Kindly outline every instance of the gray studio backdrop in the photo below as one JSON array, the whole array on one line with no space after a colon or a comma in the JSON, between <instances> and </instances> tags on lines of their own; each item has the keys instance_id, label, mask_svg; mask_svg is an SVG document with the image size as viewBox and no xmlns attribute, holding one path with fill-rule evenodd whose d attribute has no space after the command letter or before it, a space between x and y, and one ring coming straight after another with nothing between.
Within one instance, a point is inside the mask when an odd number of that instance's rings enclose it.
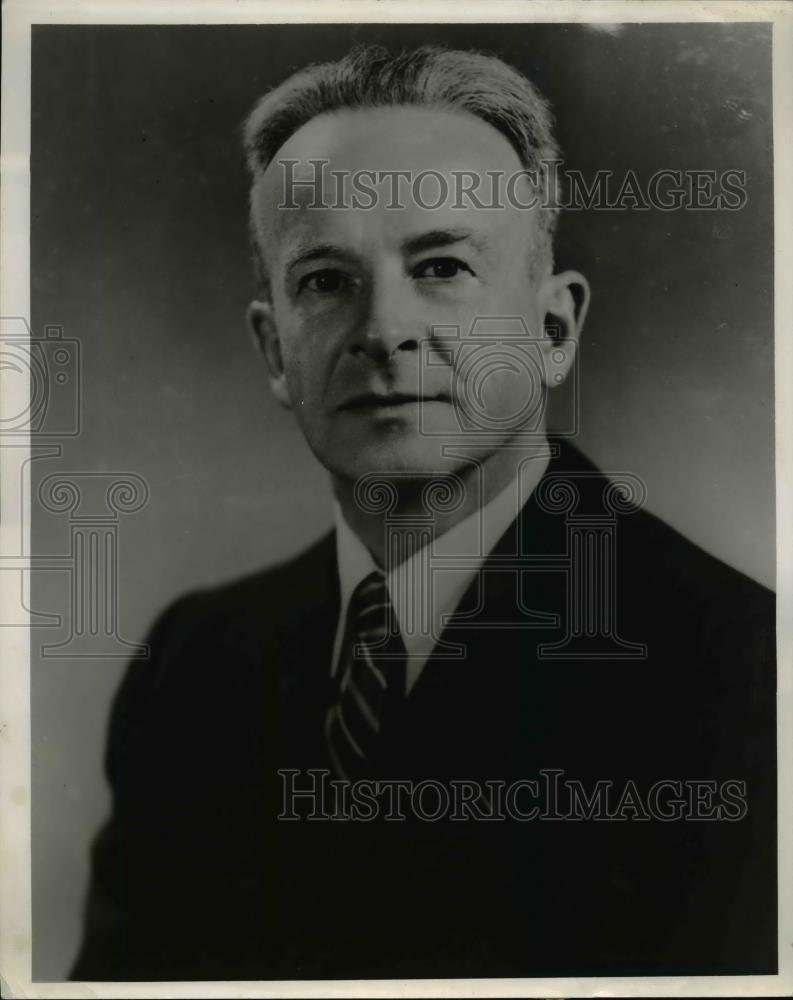
<instances>
[{"instance_id":1,"label":"gray studio backdrop","mask_svg":"<svg viewBox=\"0 0 793 1000\"><path fill-rule=\"evenodd\" d=\"M34 491L55 473L82 475L81 513L62 490L33 505L33 551L52 567L33 573L33 609L67 616L78 582L73 564L82 513L94 534L105 583L117 577L120 637L139 642L160 607L188 588L224 581L285 557L325 531L330 524L329 489L291 420L270 400L263 367L253 352L242 318L253 289L246 230L246 179L238 126L260 92L306 62L338 57L356 42L380 42L394 48L426 41L492 50L528 73L553 102L566 163L590 176L599 168L647 176L659 169L746 170L749 202L738 212L569 212L560 233L559 264L584 270L595 295L581 353L581 448L607 471L630 470L647 481L648 506L700 545L769 586L774 582L773 277L770 28L747 25L635 25L607 32L579 26L61 26L34 28L32 110L32 326L38 337L52 324L80 350L79 431L32 461ZM90 840L109 805L100 767L109 705L123 668L125 646L39 650L70 638L67 621L36 631L32 666L34 978L64 978L77 948ZM109 485L133 474L133 486L107 506ZM142 482L149 495L139 502L130 499Z\"/></svg>"}]
</instances>

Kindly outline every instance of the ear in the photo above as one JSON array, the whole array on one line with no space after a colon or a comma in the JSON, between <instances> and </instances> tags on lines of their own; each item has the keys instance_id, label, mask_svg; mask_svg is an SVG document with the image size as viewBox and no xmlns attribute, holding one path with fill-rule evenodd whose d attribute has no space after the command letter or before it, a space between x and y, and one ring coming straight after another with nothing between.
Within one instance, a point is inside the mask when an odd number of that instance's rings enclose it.
<instances>
[{"instance_id":1,"label":"ear","mask_svg":"<svg viewBox=\"0 0 793 1000\"><path fill-rule=\"evenodd\" d=\"M553 388L564 382L574 362L584 321L589 307L590 289L587 279L577 271L565 271L557 274L550 274L542 281L538 294L538 303L542 312L544 336L541 345L545 371L545 383L548 388Z\"/></svg>"},{"instance_id":2,"label":"ear","mask_svg":"<svg viewBox=\"0 0 793 1000\"><path fill-rule=\"evenodd\" d=\"M247 321L256 347L264 356L269 372L271 389L276 399L287 409L292 409L292 404L285 376L280 342L275 322L271 303L255 299L249 306L247 312Z\"/></svg>"}]
</instances>

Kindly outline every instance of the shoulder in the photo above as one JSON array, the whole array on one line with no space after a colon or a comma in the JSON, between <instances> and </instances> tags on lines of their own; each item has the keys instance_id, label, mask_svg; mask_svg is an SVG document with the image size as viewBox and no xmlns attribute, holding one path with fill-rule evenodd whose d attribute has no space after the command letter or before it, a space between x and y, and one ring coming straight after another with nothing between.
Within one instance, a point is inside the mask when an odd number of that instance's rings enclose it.
<instances>
[{"instance_id":1,"label":"shoulder","mask_svg":"<svg viewBox=\"0 0 793 1000\"><path fill-rule=\"evenodd\" d=\"M689 586L707 590L714 587L723 594L732 593L738 598L754 597L766 603L774 594L767 588L708 552L648 509L643 502L635 503L635 496L614 502L615 490L620 488L621 474L602 470L569 443L558 442L560 449L559 459L548 468L561 478L568 474L581 493L585 494L583 502L607 516L612 516L617 529L617 538L625 550L624 556L634 555L636 559L653 560L645 566L662 572L668 581L674 581L682 587ZM611 503L604 503L603 498L610 487ZM632 484L628 483L628 495Z\"/></svg>"},{"instance_id":2,"label":"shoulder","mask_svg":"<svg viewBox=\"0 0 793 1000\"><path fill-rule=\"evenodd\" d=\"M581 489L592 491L586 502L594 507L599 503L604 516L603 528L610 530L616 574L614 581L619 610L638 620L664 621L666 627L682 636L695 633L701 640L718 642L723 647L730 642L763 644L772 648L775 617L775 593L707 551L643 506L627 501L603 507L602 498L611 483L619 484L619 476L602 471L570 444L563 444L555 467L562 476L567 474L584 485Z\"/></svg>"},{"instance_id":3,"label":"shoulder","mask_svg":"<svg viewBox=\"0 0 793 1000\"><path fill-rule=\"evenodd\" d=\"M297 605L314 606L329 602L337 588L335 545L335 535L331 532L294 556L275 565L216 586L191 590L169 603L156 619L150 632L150 640L160 644L167 636L171 642L178 641L187 630L191 633L213 631L215 636L253 622L260 629L270 624L275 625Z\"/></svg>"},{"instance_id":4,"label":"shoulder","mask_svg":"<svg viewBox=\"0 0 793 1000\"><path fill-rule=\"evenodd\" d=\"M148 656L130 662L116 697L114 717L148 711L153 699L165 703L170 692L180 700L188 690L216 698L222 690L233 688L234 679L243 684L261 673L261 665L273 660L283 630L304 625L291 620L298 614L319 615L319 609L333 608L338 588L334 537L331 532L294 557L276 565L217 586L189 591L168 604L156 617L145 638ZM222 673L224 685L216 683Z\"/></svg>"},{"instance_id":5,"label":"shoulder","mask_svg":"<svg viewBox=\"0 0 793 1000\"><path fill-rule=\"evenodd\" d=\"M201 745L201 727L218 726L223 718L234 724L223 729L227 741L242 738L240 734L259 726L276 701L279 657L284 629L308 631L305 619L290 623L290 617L307 607L324 608L324 617L334 606L336 584L335 537L330 533L288 561L215 587L193 590L174 600L157 616L146 637L148 656L130 661L114 698L104 767L112 784L136 785L135 775L158 773L164 758L172 758L181 744L194 748ZM322 615L316 612L314 627Z\"/></svg>"}]
</instances>

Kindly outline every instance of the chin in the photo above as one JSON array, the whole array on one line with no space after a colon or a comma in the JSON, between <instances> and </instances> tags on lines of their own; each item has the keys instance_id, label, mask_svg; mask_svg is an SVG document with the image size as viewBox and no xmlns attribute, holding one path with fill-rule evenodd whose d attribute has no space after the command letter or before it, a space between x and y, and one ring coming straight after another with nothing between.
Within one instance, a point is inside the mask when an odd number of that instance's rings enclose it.
<instances>
[{"instance_id":1,"label":"chin","mask_svg":"<svg viewBox=\"0 0 793 1000\"><path fill-rule=\"evenodd\" d=\"M380 437L374 440L350 441L319 458L329 471L349 481L355 481L366 475L381 475L385 478L392 474L401 478L413 475L424 478L431 475L445 475L456 471L465 463L458 457L450 457L443 454L444 439L440 437L427 437L415 433Z\"/></svg>"}]
</instances>

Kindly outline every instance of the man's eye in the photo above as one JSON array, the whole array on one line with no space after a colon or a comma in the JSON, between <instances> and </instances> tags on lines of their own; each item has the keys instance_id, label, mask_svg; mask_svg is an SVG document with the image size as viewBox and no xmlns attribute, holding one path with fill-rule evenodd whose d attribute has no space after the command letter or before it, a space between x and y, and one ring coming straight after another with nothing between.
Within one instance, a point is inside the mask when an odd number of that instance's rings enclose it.
<instances>
[{"instance_id":1,"label":"man's eye","mask_svg":"<svg viewBox=\"0 0 793 1000\"><path fill-rule=\"evenodd\" d=\"M329 268L316 271L304 276L300 281L298 287L299 291L305 289L321 294L332 294L341 291L350 285L350 281L344 273L338 270Z\"/></svg>"},{"instance_id":2,"label":"man's eye","mask_svg":"<svg viewBox=\"0 0 793 1000\"><path fill-rule=\"evenodd\" d=\"M450 257L443 257L422 261L414 271L414 278L426 278L438 280L449 280L458 277L462 272L473 273L466 264L458 259Z\"/></svg>"}]
</instances>

